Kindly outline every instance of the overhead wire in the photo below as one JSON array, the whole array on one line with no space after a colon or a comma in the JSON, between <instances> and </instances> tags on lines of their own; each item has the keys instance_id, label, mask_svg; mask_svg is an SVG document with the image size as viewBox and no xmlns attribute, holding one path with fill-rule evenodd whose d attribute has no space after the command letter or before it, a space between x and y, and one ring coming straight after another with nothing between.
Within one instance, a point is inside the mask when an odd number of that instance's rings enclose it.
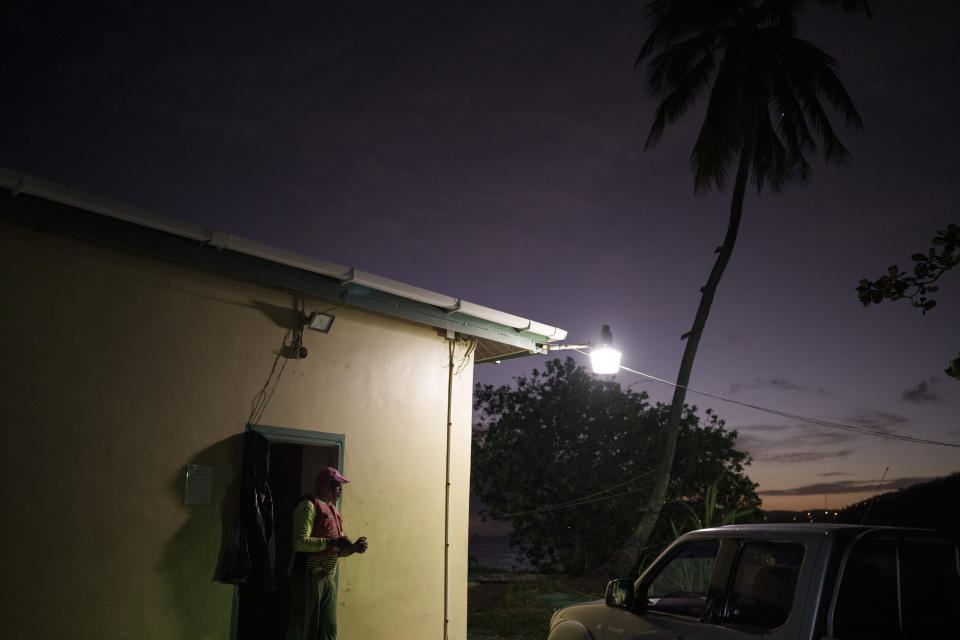
<instances>
[{"instance_id":1,"label":"overhead wire","mask_svg":"<svg viewBox=\"0 0 960 640\"><path fill-rule=\"evenodd\" d=\"M507 514L498 514L492 517L499 519L512 518L517 516L541 513L583 505L601 501L614 499L642 491L650 490L650 485L637 488L608 496L604 496L590 500L575 503L554 505L549 506L527 511L516 512Z\"/></svg>"},{"instance_id":2,"label":"overhead wire","mask_svg":"<svg viewBox=\"0 0 960 640\"><path fill-rule=\"evenodd\" d=\"M612 499L649 489L649 486L636 488L612 495L601 495L636 481L655 472L657 470L651 470L597 492L585 495L568 502L551 505L530 510L505 514L498 514L494 517L498 519L545 512L593 503Z\"/></svg>"},{"instance_id":3,"label":"overhead wire","mask_svg":"<svg viewBox=\"0 0 960 640\"><path fill-rule=\"evenodd\" d=\"M954 443L878 431L846 424L801 415L736 400L683 385L642 372L623 365L619 365L620 369L667 385L680 388L710 398L802 422L808 423L828 428L843 430L868 436L914 443L956 448L960 448L960 443ZM587 352L577 349L573 350L584 355L589 355Z\"/></svg>"}]
</instances>

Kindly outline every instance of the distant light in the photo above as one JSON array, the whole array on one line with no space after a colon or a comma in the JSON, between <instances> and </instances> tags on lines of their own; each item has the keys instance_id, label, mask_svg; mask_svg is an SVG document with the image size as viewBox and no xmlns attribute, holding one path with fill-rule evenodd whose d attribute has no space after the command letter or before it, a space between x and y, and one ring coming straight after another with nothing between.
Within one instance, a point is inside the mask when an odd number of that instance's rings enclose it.
<instances>
[{"instance_id":1,"label":"distant light","mask_svg":"<svg viewBox=\"0 0 960 640\"><path fill-rule=\"evenodd\" d=\"M620 370L621 352L613 348L612 334L608 325L603 325L599 342L590 350L590 355L593 372L597 374L615 374Z\"/></svg>"}]
</instances>

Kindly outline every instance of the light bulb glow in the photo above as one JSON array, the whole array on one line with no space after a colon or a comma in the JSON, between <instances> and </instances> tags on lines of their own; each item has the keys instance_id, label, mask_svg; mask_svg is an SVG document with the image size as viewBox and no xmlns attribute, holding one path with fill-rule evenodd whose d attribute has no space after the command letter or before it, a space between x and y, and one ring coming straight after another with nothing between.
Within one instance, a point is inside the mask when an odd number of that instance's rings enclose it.
<instances>
[{"instance_id":1,"label":"light bulb glow","mask_svg":"<svg viewBox=\"0 0 960 640\"><path fill-rule=\"evenodd\" d=\"M597 374L616 374L619 370L622 353L608 346L591 348L590 355L593 372Z\"/></svg>"}]
</instances>

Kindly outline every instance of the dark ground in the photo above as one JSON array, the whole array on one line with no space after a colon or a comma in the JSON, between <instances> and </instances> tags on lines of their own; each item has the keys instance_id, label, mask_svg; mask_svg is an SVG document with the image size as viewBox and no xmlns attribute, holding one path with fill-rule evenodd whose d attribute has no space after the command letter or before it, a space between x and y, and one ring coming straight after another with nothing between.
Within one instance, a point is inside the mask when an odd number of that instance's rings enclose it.
<instances>
[{"instance_id":1,"label":"dark ground","mask_svg":"<svg viewBox=\"0 0 960 640\"><path fill-rule=\"evenodd\" d=\"M496 578L489 576L472 576L468 591L468 640L541 640L546 637L550 619L554 611L569 604L603 598L605 581L587 577L574 578L565 576L535 576L528 574L516 574L522 576L521 581L488 581Z\"/></svg>"}]
</instances>

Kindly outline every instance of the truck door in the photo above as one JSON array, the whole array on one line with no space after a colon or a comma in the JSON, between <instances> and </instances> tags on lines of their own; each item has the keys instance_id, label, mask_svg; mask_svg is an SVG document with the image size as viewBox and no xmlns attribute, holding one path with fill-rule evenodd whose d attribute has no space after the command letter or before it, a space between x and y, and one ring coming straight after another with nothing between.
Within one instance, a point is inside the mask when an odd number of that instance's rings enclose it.
<instances>
[{"instance_id":1,"label":"truck door","mask_svg":"<svg viewBox=\"0 0 960 640\"><path fill-rule=\"evenodd\" d=\"M645 577L645 594L641 591L641 597L646 597L643 613L621 609L612 608L602 633L595 633L596 638L606 640L703 640L704 626L699 620L705 615L707 595L720 545L718 539L700 539L678 546L652 576Z\"/></svg>"},{"instance_id":2,"label":"truck door","mask_svg":"<svg viewBox=\"0 0 960 640\"><path fill-rule=\"evenodd\" d=\"M801 582L805 546L799 542L775 542L767 540L744 540L739 543L726 593L720 594L709 624L704 625L709 640L755 640L761 635L766 639L796 639L804 622L801 618L803 592L798 594L797 584Z\"/></svg>"},{"instance_id":3,"label":"truck door","mask_svg":"<svg viewBox=\"0 0 960 640\"><path fill-rule=\"evenodd\" d=\"M878 530L862 537L847 552L828 630L828 636L850 640L878 639L905 640L916 638L960 638L960 549L955 541L919 531L903 532Z\"/></svg>"}]
</instances>

